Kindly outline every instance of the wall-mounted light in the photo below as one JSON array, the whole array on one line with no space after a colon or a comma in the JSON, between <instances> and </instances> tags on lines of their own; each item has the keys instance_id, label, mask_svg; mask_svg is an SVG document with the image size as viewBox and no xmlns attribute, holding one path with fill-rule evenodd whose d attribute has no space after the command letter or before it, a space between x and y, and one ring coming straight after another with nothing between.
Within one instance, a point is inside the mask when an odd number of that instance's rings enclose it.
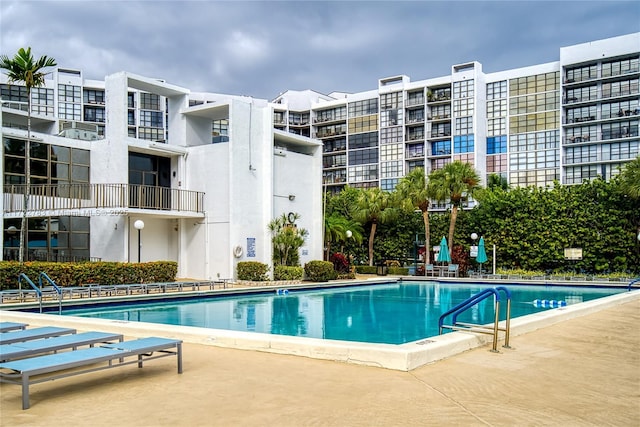
<instances>
[{"instance_id":1,"label":"wall-mounted light","mask_svg":"<svg viewBox=\"0 0 640 427\"><path fill-rule=\"evenodd\" d=\"M296 197L295 195L289 195L288 198L290 201L294 201Z\"/></svg>"}]
</instances>

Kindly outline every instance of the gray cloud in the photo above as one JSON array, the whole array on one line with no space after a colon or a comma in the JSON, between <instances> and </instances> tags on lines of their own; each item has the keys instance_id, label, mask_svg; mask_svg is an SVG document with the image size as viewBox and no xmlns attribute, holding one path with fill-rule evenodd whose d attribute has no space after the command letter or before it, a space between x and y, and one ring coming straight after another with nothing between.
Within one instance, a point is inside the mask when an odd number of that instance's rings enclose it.
<instances>
[{"instance_id":1,"label":"gray cloud","mask_svg":"<svg viewBox=\"0 0 640 427\"><path fill-rule=\"evenodd\" d=\"M535 1L531 2L341 1L235 1L19 1L3 0L0 4L0 52L12 56L19 47L31 46L35 54L54 56L60 66L83 69L86 79L103 79L105 75L122 70L159 78L195 90L249 95L268 99L287 89L312 89L327 93L335 90L354 92L375 88L379 78L400 74L419 80L449 74L451 65L474 60L482 62L486 73L558 60L559 47L640 31L640 3L630 1Z\"/></svg>"}]
</instances>

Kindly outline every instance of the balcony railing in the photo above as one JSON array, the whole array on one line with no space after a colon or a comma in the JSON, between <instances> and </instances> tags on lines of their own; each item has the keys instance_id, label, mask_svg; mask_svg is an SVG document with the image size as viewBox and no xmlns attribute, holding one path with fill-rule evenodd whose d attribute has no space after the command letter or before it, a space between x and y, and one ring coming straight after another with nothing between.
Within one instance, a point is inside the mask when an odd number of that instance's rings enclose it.
<instances>
[{"instance_id":1,"label":"balcony railing","mask_svg":"<svg viewBox=\"0 0 640 427\"><path fill-rule=\"evenodd\" d=\"M204 213L203 205L204 193L200 192L155 186L124 184L72 184L42 185L30 185L30 194L27 208L27 212L52 211L59 211L62 216L67 211L82 209L144 209ZM25 183L20 185L5 185L3 197L4 201L4 213L22 212L26 187Z\"/></svg>"}]
</instances>

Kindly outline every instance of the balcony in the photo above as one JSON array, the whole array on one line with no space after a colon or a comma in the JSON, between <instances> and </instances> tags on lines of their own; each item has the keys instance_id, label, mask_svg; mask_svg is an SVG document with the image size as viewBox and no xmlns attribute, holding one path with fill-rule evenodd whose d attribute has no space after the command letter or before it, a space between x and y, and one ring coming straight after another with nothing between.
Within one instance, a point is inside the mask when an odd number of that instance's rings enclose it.
<instances>
[{"instance_id":1,"label":"balcony","mask_svg":"<svg viewBox=\"0 0 640 427\"><path fill-rule=\"evenodd\" d=\"M60 215L79 215L83 216L102 215L125 215L129 209L140 209L172 211L204 214L203 198L205 193L193 191L154 186L123 184L63 184L47 185L31 185L27 209L29 216ZM5 214L22 212L26 185L4 185L3 203L3 209Z\"/></svg>"}]
</instances>

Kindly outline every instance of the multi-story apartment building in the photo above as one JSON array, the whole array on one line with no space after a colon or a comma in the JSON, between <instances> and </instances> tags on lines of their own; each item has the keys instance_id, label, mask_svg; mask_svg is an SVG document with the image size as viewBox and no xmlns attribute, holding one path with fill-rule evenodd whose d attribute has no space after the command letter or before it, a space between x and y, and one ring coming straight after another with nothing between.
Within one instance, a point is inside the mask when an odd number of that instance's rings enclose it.
<instances>
[{"instance_id":1,"label":"multi-story apartment building","mask_svg":"<svg viewBox=\"0 0 640 427\"><path fill-rule=\"evenodd\" d=\"M638 123L639 119L640 32L613 38L560 48L559 61L492 73L483 73L481 63L471 62L452 66L450 75L413 82L406 75L379 79L377 89L353 94L330 94L328 99L313 94L304 104L303 97L310 92L285 92L275 99L274 114L279 120L278 128L320 139L323 143L323 183L327 191L339 191L345 184L362 188L378 186L386 190L393 189L401 177L416 167L423 167L429 172L455 160L470 162L479 172L484 181L489 174L500 174L513 186L546 186L558 181L564 184L576 184L599 175L607 179L616 174L620 166L639 155Z\"/></svg>"},{"instance_id":2,"label":"multi-story apartment building","mask_svg":"<svg viewBox=\"0 0 640 427\"><path fill-rule=\"evenodd\" d=\"M30 165L27 237L29 257L52 260L97 258L120 261L178 260L180 276L200 278L233 277L237 260L255 260L271 264L271 245L267 225L274 217L292 212L302 214L298 225L310 231L300 261L322 258L322 193L339 191L345 184L360 188L377 187L390 191L413 168L424 167L428 173L456 160L472 163L484 181L489 174L500 174L513 186L575 184L599 176L610 179L621 165L639 156L640 87L640 33L560 48L559 61L485 74L479 61L453 65L450 74L413 82L403 75L379 79L376 88L366 92L321 94L312 90L284 92L271 102L245 97L196 92L157 80L124 72L110 75L104 81L84 80L81 70L56 68L41 88L34 88L31 97L33 139L26 151L26 89L18 84L8 85L4 74L0 78L3 160L2 177L3 259L16 259L26 188L26 163ZM141 232L133 225L141 219L145 227Z\"/></svg>"},{"instance_id":3,"label":"multi-story apartment building","mask_svg":"<svg viewBox=\"0 0 640 427\"><path fill-rule=\"evenodd\" d=\"M27 193L26 259L55 260L99 259L113 261L178 260L179 276L203 279L229 278L235 275L237 261L246 260L271 264L272 250L269 222L280 215L299 214L300 218L291 225L306 228L309 234L300 254L301 262L322 258L321 144L317 140L274 129L272 109L268 101L244 97L192 92L165 82L124 72L107 76L104 81L84 80L81 71L57 68L46 80L46 85L32 91L32 134L27 150L27 103L25 87L8 83L4 74L0 83L2 102L2 162L3 259L17 259L22 221ZM27 161L30 166L30 183L27 191Z\"/></svg>"}]
</instances>

